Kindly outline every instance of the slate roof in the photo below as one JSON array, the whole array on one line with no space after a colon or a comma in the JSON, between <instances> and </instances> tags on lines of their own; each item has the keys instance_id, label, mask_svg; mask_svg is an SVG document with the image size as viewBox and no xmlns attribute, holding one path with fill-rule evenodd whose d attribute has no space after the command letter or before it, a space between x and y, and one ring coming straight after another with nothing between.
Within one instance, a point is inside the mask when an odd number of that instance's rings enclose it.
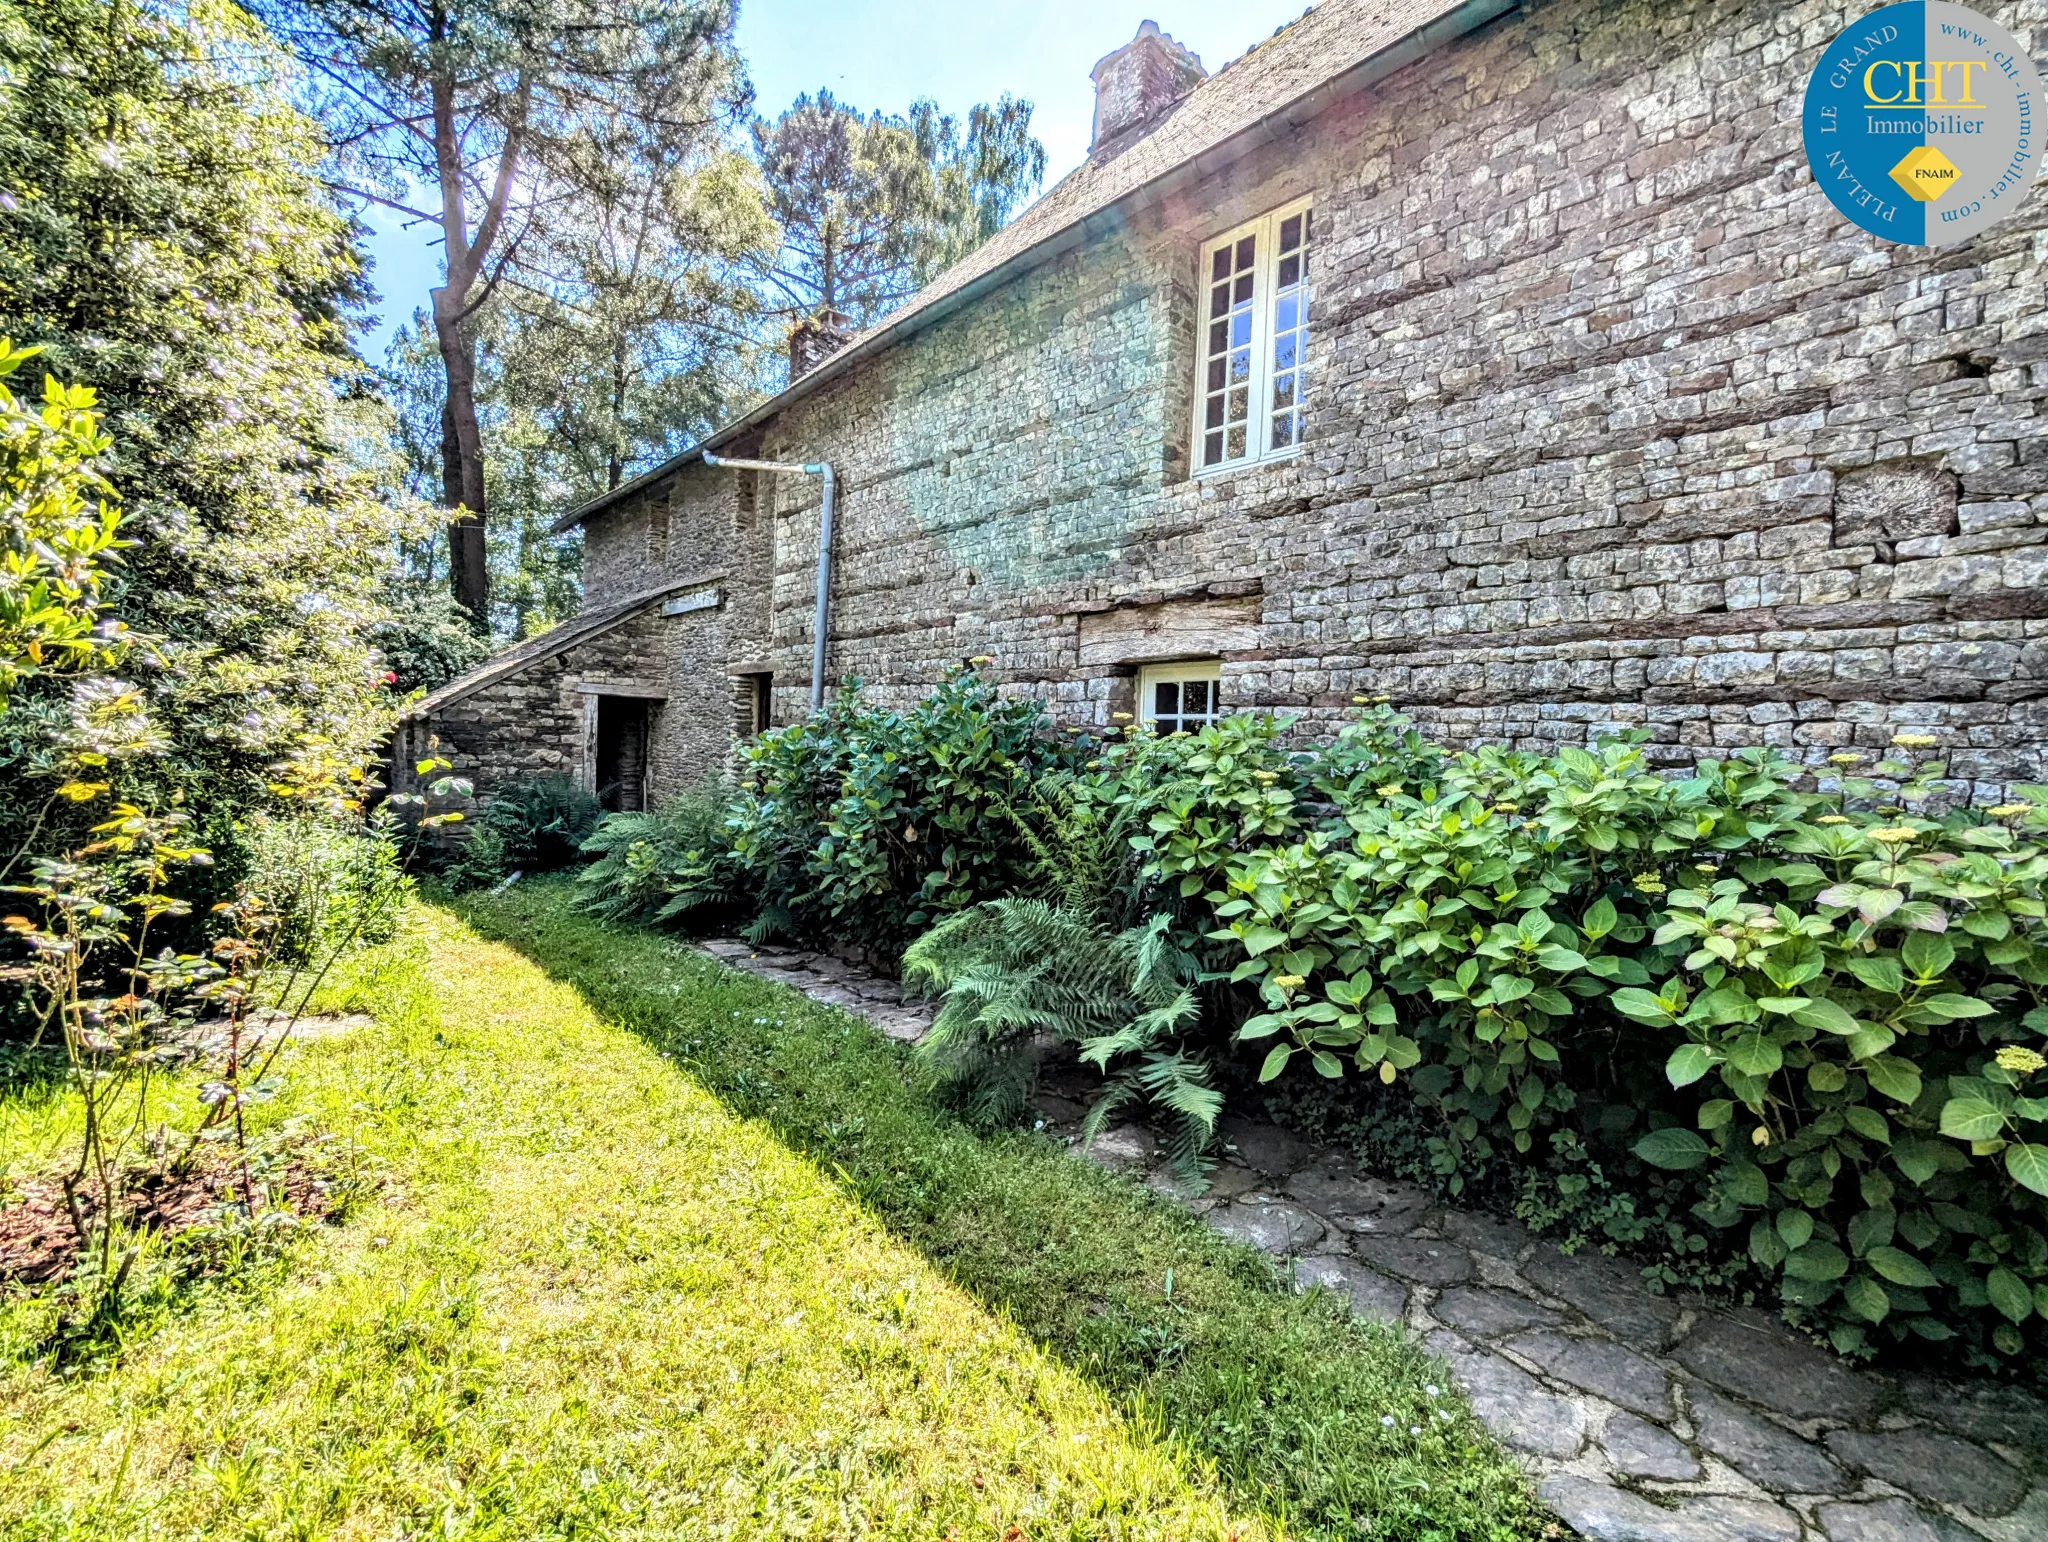
<instances>
[{"instance_id":1,"label":"slate roof","mask_svg":"<svg viewBox=\"0 0 2048 1542\"><path fill-rule=\"evenodd\" d=\"M715 450L869 358L998 285L1099 233L1188 177L1204 177L1253 147L1295 129L1334 103L1518 5L1520 0L1326 0L1198 85L1142 137L1116 154L1084 162L983 245L954 265L894 312L784 390L683 454L572 511L555 526L565 530L667 476L708 449Z\"/></svg>"},{"instance_id":2,"label":"slate roof","mask_svg":"<svg viewBox=\"0 0 2048 1542\"><path fill-rule=\"evenodd\" d=\"M546 632L512 646L475 669L425 695L402 712L402 719L424 719L484 688L516 674L545 657L580 646L612 630L673 593L717 582L725 576L723 570L695 574L667 581L608 606L586 610Z\"/></svg>"}]
</instances>

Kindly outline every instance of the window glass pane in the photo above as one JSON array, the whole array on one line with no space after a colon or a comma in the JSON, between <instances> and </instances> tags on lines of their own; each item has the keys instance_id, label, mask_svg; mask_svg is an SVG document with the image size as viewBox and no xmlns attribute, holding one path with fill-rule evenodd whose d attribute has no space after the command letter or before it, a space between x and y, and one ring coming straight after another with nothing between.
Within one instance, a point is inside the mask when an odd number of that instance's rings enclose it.
<instances>
[{"instance_id":1,"label":"window glass pane","mask_svg":"<svg viewBox=\"0 0 2048 1542\"><path fill-rule=\"evenodd\" d=\"M1197 419L1204 433L1202 463L1207 466L1242 457L1250 440L1251 407L1247 388L1254 373L1253 347L1259 346L1256 308L1263 298L1255 293L1256 234L1228 242L1211 253L1209 260L1208 333L1198 378L1203 395Z\"/></svg>"},{"instance_id":2,"label":"window glass pane","mask_svg":"<svg viewBox=\"0 0 2048 1542\"><path fill-rule=\"evenodd\" d=\"M1304 374L1308 336L1308 248L1311 231L1310 210L1280 221L1279 246L1284 255L1277 266L1271 308L1273 328L1270 357L1273 383L1267 410L1269 417L1267 444L1272 449L1290 448L1301 441L1306 399Z\"/></svg>"},{"instance_id":3,"label":"window glass pane","mask_svg":"<svg viewBox=\"0 0 2048 1542\"><path fill-rule=\"evenodd\" d=\"M1145 705L1144 720L1163 737L1179 732L1195 733L1222 717L1223 709L1215 663L1199 663L1182 666L1166 666L1146 671L1140 698Z\"/></svg>"}]
</instances>

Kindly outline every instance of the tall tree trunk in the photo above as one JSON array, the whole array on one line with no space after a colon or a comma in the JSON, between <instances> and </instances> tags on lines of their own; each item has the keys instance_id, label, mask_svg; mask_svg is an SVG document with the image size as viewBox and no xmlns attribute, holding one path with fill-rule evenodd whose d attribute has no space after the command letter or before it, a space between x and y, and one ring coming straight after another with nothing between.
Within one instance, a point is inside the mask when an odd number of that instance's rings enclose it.
<instances>
[{"instance_id":1,"label":"tall tree trunk","mask_svg":"<svg viewBox=\"0 0 2048 1542\"><path fill-rule=\"evenodd\" d=\"M524 141L532 78L522 70L488 202L473 235L469 230L454 75L446 66L431 82L433 137L440 187L446 282L432 292L435 331L446 378L444 406L444 503L453 512L449 533L452 593L481 629L489 627L489 603L483 449L475 399L475 354L464 324L472 310L489 296L495 277L477 294L487 258L501 233ZM444 11L436 10L429 26L436 41L447 35L450 21Z\"/></svg>"},{"instance_id":2,"label":"tall tree trunk","mask_svg":"<svg viewBox=\"0 0 2048 1542\"><path fill-rule=\"evenodd\" d=\"M475 361L473 347L461 323L462 299L445 287L433 291L436 335L447 381L443 415L443 503L455 513L449 527L451 589L458 604L468 611L479 628L488 627L489 587L487 563L483 449L475 399Z\"/></svg>"}]
</instances>

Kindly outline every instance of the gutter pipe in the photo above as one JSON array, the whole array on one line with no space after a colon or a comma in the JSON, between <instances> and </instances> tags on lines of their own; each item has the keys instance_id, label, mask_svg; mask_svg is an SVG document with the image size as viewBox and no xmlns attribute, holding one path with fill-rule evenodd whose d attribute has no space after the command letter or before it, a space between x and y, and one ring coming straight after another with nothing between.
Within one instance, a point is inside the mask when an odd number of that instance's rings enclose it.
<instances>
[{"instance_id":1,"label":"gutter pipe","mask_svg":"<svg viewBox=\"0 0 2048 1542\"><path fill-rule=\"evenodd\" d=\"M836 483L834 469L830 463L789 463L724 457L705 451L700 452L706 465L734 469L821 476L822 490L810 698L810 709L814 715L823 709L829 617Z\"/></svg>"}]
</instances>

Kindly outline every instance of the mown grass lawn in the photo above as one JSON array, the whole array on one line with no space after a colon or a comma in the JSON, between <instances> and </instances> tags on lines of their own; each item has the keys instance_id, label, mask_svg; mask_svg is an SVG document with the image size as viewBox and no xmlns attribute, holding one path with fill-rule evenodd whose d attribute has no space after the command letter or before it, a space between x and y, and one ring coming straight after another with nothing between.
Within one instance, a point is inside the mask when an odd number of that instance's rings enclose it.
<instances>
[{"instance_id":1,"label":"mown grass lawn","mask_svg":"<svg viewBox=\"0 0 2048 1542\"><path fill-rule=\"evenodd\" d=\"M386 1176L382 1198L296 1244L285 1268L245 1288L204 1290L106 1370L64 1377L19 1353L0 1369L0 1536L43 1537L797 1537L1040 1538L1370 1536L1506 1541L1541 1529L1518 1474L1461 1410L1439 1419L1428 1363L1391 1333L1352 1324L1331 1303L1278 1292L1267 1267L1141 1191L1026 1135L980 1139L909 1090L898 1050L845 1016L716 965L662 937L574 915L556 886L424 912L418 936L365 957L328 1004L376 1013L377 1027L295 1048L274 1118L306 1117L355 1147ZM15 1172L40 1159L64 1111L46 1100L0 1120L0 1158ZM37 1310L20 1299L0 1306L0 1339L21 1347Z\"/></svg>"}]
</instances>

